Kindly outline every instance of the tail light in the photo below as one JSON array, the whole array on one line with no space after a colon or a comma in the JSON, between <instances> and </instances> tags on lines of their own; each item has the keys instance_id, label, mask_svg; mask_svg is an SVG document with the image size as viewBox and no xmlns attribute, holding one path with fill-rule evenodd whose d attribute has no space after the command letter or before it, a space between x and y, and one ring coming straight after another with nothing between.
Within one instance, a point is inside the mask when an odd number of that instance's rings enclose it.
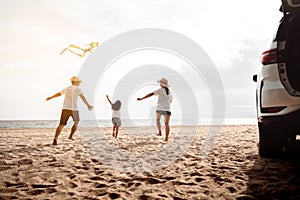
<instances>
[{"instance_id":1,"label":"tail light","mask_svg":"<svg viewBox=\"0 0 300 200\"><path fill-rule=\"evenodd\" d=\"M261 58L261 63L264 65L275 63L278 61L277 53L277 49L273 49L266 51L262 53Z\"/></svg>"}]
</instances>

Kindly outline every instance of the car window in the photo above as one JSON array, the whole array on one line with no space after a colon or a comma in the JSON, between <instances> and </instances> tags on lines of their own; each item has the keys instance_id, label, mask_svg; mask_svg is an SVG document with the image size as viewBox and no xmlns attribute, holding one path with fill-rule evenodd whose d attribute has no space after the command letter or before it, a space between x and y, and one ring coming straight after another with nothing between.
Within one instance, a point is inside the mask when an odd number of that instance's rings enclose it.
<instances>
[{"instance_id":1,"label":"car window","mask_svg":"<svg viewBox=\"0 0 300 200\"><path fill-rule=\"evenodd\" d=\"M288 0L288 4L292 7L296 7L300 6L300 0Z\"/></svg>"},{"instance_id":2,"label":"car window","mask_svg":"<svg viewBox=\"0 0 300 200\"><path fill-rule=\"evenodd\" d=\"M293 13L300 13L300 0L282 0L282 4L283 10L286 14L286 12Z\"/></svg>"}]
</instances>

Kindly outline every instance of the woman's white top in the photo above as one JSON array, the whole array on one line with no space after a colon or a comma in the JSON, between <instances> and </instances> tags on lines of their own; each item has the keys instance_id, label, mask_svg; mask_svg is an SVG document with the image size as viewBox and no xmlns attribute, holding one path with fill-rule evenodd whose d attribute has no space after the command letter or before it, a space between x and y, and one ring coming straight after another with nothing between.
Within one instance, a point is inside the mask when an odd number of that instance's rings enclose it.
<instances>
[{"instance_id":1,"label":"woman's white top","mask_svg":"<svg viewBox=\"0 0 300 200\"><path fill-rule=\"evenodd\" d=\"M165 88L161 88L156 90L153 92L157 97L158 95L157 107L156 105L156 110L168 111L171 112L170 105L172 101L173 97L170 90L169 89L169 93L167 96Z\"/></svg>"}]
</instances>

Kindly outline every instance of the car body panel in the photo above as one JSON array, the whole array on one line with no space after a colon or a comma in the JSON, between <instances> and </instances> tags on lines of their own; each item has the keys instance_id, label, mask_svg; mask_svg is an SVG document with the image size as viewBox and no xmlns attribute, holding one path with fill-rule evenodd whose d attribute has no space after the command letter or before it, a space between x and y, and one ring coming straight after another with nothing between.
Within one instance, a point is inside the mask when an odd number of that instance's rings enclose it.
<instances>
[{"instance_id":1,"label":"car body panel","mask_svg":"<svg viewBox=\"0 0 300 200\"><path fill-rule=\"evenodd\" d=\"M263 66L261 73L258 77L259 77L258 82L258 86L259 90L258 95L259 102L257 102L260 109L258 109L258 116L272 116L288 114L288 113L293 112L299 109L300 109L300 98L292 96L287 92L285 88L282 84L279 77L278 72L277 64L273 64L269 65ZM261 108L270 107L275 107L278 106L286 106L288 107L279 112L275 113L263 113L261 112Z\"/></svg>"}]
</instances>

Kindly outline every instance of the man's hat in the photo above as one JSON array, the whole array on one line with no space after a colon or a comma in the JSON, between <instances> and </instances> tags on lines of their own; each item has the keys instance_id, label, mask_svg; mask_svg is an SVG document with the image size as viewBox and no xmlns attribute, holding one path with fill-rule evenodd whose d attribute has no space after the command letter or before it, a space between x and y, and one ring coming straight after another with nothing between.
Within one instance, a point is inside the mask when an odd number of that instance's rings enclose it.
<instances>
[{"instance_id":1,"label":"man's hat","mask_svg":"<svg viewBox=\"0 0 300 200\"><path fill-rule=\"evenodd\" d=\"M79 79L78 76L73 76L70 80L73 82L81 82L83 81Z\"/></svg>"}]
</instances>

